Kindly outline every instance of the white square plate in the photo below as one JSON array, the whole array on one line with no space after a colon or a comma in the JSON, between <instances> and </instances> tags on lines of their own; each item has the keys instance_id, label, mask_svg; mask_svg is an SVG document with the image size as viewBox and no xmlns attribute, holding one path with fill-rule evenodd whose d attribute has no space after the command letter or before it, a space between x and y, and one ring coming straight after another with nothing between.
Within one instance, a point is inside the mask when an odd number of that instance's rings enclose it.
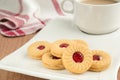
<instances>
[{"instance_id":1,"label":"white square plate","mask_svg":"<svg viewBox=\"0 0 120 80\"><path fill-rule=\"evenodd\" d=\"M49 22L47 26L42 30L33 38L23 46L9 55L4 58L0 61L0 69L8 70L9 71L16 72L33 76L42 78L58 80L117 80L117 74L119 66L119 62L120 62L119 58L120 48L120 29L112 33L103 35L89 35L82 32L75 26L72 23L72 22L71 18L61 17L59 18L57 18ZM112 63L108 69L104 71L100 72L91 72L87 71L86 73L77 75L71 73L66 70L51 70L44 67L43 66L41 63L41 61L37 60L30 59L27 55L27 47L32 43L41 40L45 40L51 42L52 42L59 39L81 39L86 41L89 45L90 49L98 49L103 50L107 52L111 55L112 59Z\"/></svg>"}]
</instances>

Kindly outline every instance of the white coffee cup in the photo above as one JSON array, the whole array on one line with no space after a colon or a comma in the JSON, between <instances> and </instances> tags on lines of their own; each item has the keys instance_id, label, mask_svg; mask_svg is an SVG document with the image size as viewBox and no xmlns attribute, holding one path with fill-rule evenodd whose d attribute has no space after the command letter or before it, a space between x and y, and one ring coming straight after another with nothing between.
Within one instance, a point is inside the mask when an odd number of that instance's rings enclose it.
<instances>
[{"instance_id":1,"label":"white coffee cup","mask_svg":"<svg viewBox=\"0 0 120 80\"><path fill-rule=\"evenodd\" d=\"M85 33L96 34L103 34L112 32L116 30L120 27L120 1L118 0L117 1L116 3L110 4L99 5L95 4L91 4L81 3L80 0L64 0L62 3L62 8L65 12L69 13L73 13L74 17L73 20L74 18L73 22L74 21L73 23L77 25L80 29L82 31L87 32ZM64 6L66 1L70 1L73 5L73 9L69 11L70 10L66 10Z\"/></svg>"}]
</instances>

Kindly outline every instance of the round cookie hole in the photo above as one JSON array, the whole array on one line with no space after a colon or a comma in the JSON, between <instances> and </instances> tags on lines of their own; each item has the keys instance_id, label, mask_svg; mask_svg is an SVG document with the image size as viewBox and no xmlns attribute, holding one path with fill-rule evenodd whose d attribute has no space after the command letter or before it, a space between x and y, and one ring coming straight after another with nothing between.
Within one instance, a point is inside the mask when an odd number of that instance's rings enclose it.
<instances>
[{"instance_id":1,"label":"round cookie hole","mask_svg":"<svg viewBox=\"0 0 120 80\"><path fill-rule=\"evenodd\" d=\"M67 48L69 45L70 44L64 43L63 43L58 46L61 48Z\"/></svg>"},{"instance_id":2,"label":"round cookie hole","mask_svg":"<svg viewBox=\"0 0 120 80\"><path fill-rule=\"evenodd\" d=\"M84 58L83 54L80 52L74 52L73 56L73 60L77 63L79 63L83 62Z\"/></svg>"},{"instance_id":3,"label":"round cookie hole","mask_svg":"<svg viewBox=\"0 0 120 80\"><path fill-rule=\"evenodd\" d=\"M46 47L43 45L41 45L37 47L39 50L42 50Z\"/></svg>"},{"instance_id":4,"label":"round cookie hole","mask_svg":"<svg viewBox=\"0 0 120 80\"><path fill-rule=\"evenodd\" d=\"M99 61L103 58L99 55L93 55L93 60L95 61Z\"/></svg>"}]
</instances>

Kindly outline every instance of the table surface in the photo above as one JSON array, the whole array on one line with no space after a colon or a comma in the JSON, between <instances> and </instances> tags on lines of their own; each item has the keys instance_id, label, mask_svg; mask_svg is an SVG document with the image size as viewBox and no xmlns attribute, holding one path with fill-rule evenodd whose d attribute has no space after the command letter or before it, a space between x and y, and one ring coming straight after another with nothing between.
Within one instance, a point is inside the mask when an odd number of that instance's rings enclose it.
<instances>
[{"instance_id":1,"label":"table surface","mask_svg":"<svg viewBox=\"0 0 120 80\"><path fill-rule=\"evenodd\" d=\"M21 37L12 38L4 37L1 35L0 36L0 52L1 50L0 55L0 59L1 59L8 55L12 52L17 49L23 45L32 38L35 34L31 34L33 35L29 35ZM44 79L38 78L30 76L17 73L7 71L3 70L0 70L0 80L22 80L20 79L25 80L46 80ZM120 69L118 72L118 80L120 80Z\"/></svg>"}]
</instances>

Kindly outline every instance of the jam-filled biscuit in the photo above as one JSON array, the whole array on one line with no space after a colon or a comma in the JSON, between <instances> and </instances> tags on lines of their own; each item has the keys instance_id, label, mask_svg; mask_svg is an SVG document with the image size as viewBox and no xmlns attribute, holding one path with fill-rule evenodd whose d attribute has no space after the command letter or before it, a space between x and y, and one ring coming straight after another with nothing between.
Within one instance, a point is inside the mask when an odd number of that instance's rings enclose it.
<instances>
[{"instance_id":1,"label":"jam-filled biscuit","mask_svg":"<svg viewBox=\"0 0 120 80\"><path fill-rule=\"evenodd\" d=\"M73 41L72 40L60 39L62 40L58 40L53 43L51 47L51 51L52 55L56 56L61 58L63 53L68 47L72 45Z\"/></svg>"},{"instance_id":2,"label":"jam-filled biscuit","mask_svg":"<svg viewBox=\"0 0 120 80\"><path fill-rule=\"evenodd\" d=\"M91 50L90 50L86 47L79 45L72 45L74 46L70 46L69 49L66 50L63 54L62 59L64 67L69 71L73 73L79 74L77 73L83 73L87 71L91 66L93 61L92 58Z\"/></svg>"},{"instance_id":3,"label":"jam-filled biscuit","mask_svg":"<svg viewBox=\"0 0 120 80\"><path fill-rule=\"evenodd\" d=\"M42 62L45 67L51 69L56 70L60 70L64 69L64 67L62 63L62 59L54 56L50 53L48 52L49 53L45 53L42 57Z\"/></svg>"},{"instance_id":4,"label":"jam-filled biscuit","mask_svg":"<svg viewBox=\"0 0 120 80\"><path fill-rule=\"evenodd\" d=\"M93 59L93 63L90 69L89 70L97 72L97 71L101 71L105 70L109 67L111 62L111 58L109 54L101 50L92 50Z\"/></svg>"},{"instance_id":5,"label":"jam-filled biscuit","mask_svg":"<svg viewBox=\"0 0 120 80\"><path fill-rule=\"evenodd\" d=\"M36 42L35 42L28 47L28 54L31 58L36 59L41 59L42 55L47 52L50 52L51 43L50 43L46 41L38 41Z\"/></svg>"},{"instance_id":6,"label":"jam-filled biscuit","mask_svg":"<svg viewBox=\"0 0 120 80\"><path fill-rule=\"evenodd\" d=\"M88 45L85 41L77 39L76 40L72 40L74 41L78 44L79 44L83 46L88 47Z\"/></svg>"}]
</instances>

